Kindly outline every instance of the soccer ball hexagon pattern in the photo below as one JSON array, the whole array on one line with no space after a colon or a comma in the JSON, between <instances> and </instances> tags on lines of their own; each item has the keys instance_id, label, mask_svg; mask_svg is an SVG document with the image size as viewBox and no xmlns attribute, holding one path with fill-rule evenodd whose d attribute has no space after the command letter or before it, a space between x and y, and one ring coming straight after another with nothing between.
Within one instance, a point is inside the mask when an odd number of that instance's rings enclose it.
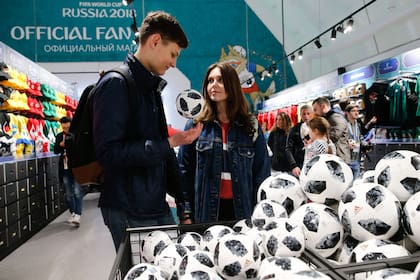
<instances>
[{"instance_id":1,"label":"soccer ball hexagon pattern","mask_svg":"<svg viewBox=\"0 0 420 280\"><path fill-rule=\"evenodd\" d=\"M420 154L413 151L403 150L396 150L398 151L393 151L385 155L375 166L375 181L387 188L395 194L400 201L405 202L412 195L420 190Z\"/></svg>"},{"instance_id":2,"label":"soccer ball hexagon pattern","mask_svg":"<svg viewBox=\"0 0 420 280\"><path fill-rule=\"evenodd\" d=\"M303 190L306 195L311 201L320 203L331 204L339 200L341 195L347 188L351 186L353 179L353 175L349 166L338 156L329 154L322 154L314 157L304 164L300 177L300 183Z\"/></svg>"},{"instance_id":3,"label":"soccer ball hexagon pattern","mask_svg":"<svg viewBox=\"0 0 420 280\"><path fill-rule=\"evenodd\" d=\"M204 107L204 99L202 95L197 91L192 89L187 89L178 94L178 95L176 99L176 106L178 113L182 116L186 118L192 119L197 117L202 111Z\"/></svg>"},{"instance_id":4,"label":"soccer ball hexagon pattern","mask_svg":"<svg viewBox=\"0 0 420 280\"><path fill-rule=\"evenodd\" d=\"M344 192L339 203L338 212L341 221L346 232L359 241L365 241L372 238L381 239L389 239L399 230L402 216L402 209L399 201L393 193L381 185L373 183L365 183L351 187Z\"/></svg>"}]
</instances>

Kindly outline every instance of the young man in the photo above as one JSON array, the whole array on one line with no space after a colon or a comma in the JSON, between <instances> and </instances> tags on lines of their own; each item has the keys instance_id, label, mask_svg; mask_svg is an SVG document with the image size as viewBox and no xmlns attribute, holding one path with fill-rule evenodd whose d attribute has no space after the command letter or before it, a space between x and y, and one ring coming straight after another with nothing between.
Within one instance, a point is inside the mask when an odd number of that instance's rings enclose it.
<instances>
[{"instance_id":1,"label":"young man","mask_svg":"<svg viewBox=\"0 0 420 280\"><path fill-rule=\"evenodd\" d=\"M357 105L353 104L346 105L345 111L348 129L349 137L348 141L350 148L350 161L349 165L352 170L353 174L353 178L356 179L360 176L360 171L361 149L361 145L363 138L364 133L363 129L363 125L359 121L359 109Z\"/></svg>"},{"instance_id":2,"label":"young man","mask_svg":"<svg viewBox=\"0 0 420 280\"><path fill-rule=\"evenodd\" d=\"M111 233L116 250L124 239L126 228L170 224L175 224L165 198L167 192L174 196L178 204L180 219L184 220L179 182L179 169L173 148L179 145L188 144L195 140L201 131L203 125L199 124L187 131L181 131L169 137L161 97L161 93L167 82L160 77L170 68L174 67L182 49L187 48L188 42L185 34L177 20L166 12L150 12L144 19L140 28L140 44L135 54L128 54L125 62L128 66L137 88L136 110L132 112L129 105L128 86L123 77L116 73L108 73L100 80L92 102L93 116L93 132L96 155L103 168L104 175L99 202L104 220Z\"/></svg>"},{"instance_id":3,"label":"young man","mask_svg":"<svg viewBox=\"0 0 420 280\"><path fill-rule=\"evenodd\" d=\"M60 154L59 167L59 171L60 183L64 184L65 192L65 197L69 208L70 216L68 222L77 226L80 226L80 219L82 214L83 198L83 192L80 185L75 181L70 167L67 160L65 145L65 140L66 134L68 134L71 122L71 119L64 117L60 119L60 123L63 131L57 134L54 149L54 154Z\"/></svg>"},{"instance_id":4,"label":"young man","mask_svg":"<svg viewBox=\"0 0 420 280\"><path fill-rule=\"evenodd\" d=\"M348 135L347 124L345 118L342 113L338 112L331 108L330 101L325 97L319 97L314 100L312 104L313 110L315 115L320 116L326 118L330 125L330 133L329 137L336 146L336 154L340 157L348 164L350 163L350 148L348 142Z\"/></svg>"}]
</instances>

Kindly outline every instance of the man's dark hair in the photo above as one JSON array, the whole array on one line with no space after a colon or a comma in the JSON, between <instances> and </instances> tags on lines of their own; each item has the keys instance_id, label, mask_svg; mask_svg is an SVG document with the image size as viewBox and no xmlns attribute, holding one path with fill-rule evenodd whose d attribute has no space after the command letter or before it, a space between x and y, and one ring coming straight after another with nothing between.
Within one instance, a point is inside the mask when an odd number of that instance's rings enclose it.
<instances>
[{"instance_id":1,"label":"man's dark hair","mask_svg":"<svg viewBox=\"0 0 420 280\"><path fill-rule=\"evenodd\" d=\"M67 117L63 117L60 119L60 123L62 124L66 123L70 123L71 121L71 119Z\"/></svg>"},{"instance_id":2,"label":"man's dark hair","mask_svg":"<svg viewBox=\"0 0 420 280\"><path fill-rule=\"evenodd\" d=\"M144 44L150 35L158 33L164 41L174 42L178 44L182 49L186 49L188 46L188 41L186 35L183 30L178 21L171 15L165 12L161 11L155 11L149 13L144 19L141 25L140 30L140 43Z\"/></svg>"}]
</instances>

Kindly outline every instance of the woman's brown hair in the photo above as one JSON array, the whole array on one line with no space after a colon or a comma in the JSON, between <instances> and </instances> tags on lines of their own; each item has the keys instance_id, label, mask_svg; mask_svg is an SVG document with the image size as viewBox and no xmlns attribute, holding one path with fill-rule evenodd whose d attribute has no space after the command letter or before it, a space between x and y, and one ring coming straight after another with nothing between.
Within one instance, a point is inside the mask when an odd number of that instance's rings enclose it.
<instances>
[{"instance_id":1,"label":"woman's brown hair","mask_svg":"<svg viewBox=\"0 0 420 280\"><path fill-rule=\"evenodd\" d=\"M243 95L239 78L235 69L227 63L216 63L209 66L207 70L203 81L202 90L203 96L206 102L205 103L203 113L197 118L196 122L207 122L217 120L217 111L216 102L210 99L207 89L208 83L209 83L208 78L211 71L216 68L220 69L225 90L227 94L227 107L228 109L226 113L230 121L235 121L242 125L244 129L249 135L253 135L255 129L251 121L251 115L248 111L248 105Z\"/></svg>"},{"instance_id":2,"label":"woman's brown hair","mask_svg":"<svg viewBox=\"0 0 420 280\"><path fill-rule=\"evenodd\" d=\"M292 126L291 118L290 117L287 113L283 112L279 112L276 116L276 121L278 119L277 118L281 118L283 122L283 127L280 129L283 129L287 134ZM279 129L279 127L277 127L277 121L276 122L276 125L273 126L272 131Z\"/></svg>"}]
</instances>

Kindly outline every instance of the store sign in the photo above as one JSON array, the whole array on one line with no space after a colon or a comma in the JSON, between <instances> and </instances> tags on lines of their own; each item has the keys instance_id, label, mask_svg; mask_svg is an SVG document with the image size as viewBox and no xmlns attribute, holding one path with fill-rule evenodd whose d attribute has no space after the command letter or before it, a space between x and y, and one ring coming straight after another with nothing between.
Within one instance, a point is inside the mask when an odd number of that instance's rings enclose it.
<instances>
[{"instance_id":1,"label":"store sign","mask_svg":"<svg viewBox=\"0 0 420 280\"><path fill-rule=\"evenodd\" d=\"M396 58L392 58L385 60L378 63L377 70L378 68L378 73L381 75L394 72L398 70L399 68L399 60Z\"/></svg>"},{"instance_id":2,"label":"store sign","mask_svg":"<svg viewBox=\"0 0 420 280\"><path fill-rule=\"evenodd\" d=\"M402 55L402 66L407 69L415 68L416 69L420 68L420 48L407 52Z\"/></svg>"},{"instance_id":3,"label":"store sign","mask_svg":"<svg viewBox=\"0 0 420 280\"><path fill-rule=\"evenodd\" d=\"M11 47L30 57L37 57L39 61L85 61L122 60L128 51L135 51L137 47L132 42L134 35L130 26L133 22L133 11L122 4L122 0L104 1L100 2L94 1L54 1L34 2L26 0L16 0L11 4L2 6L2 24L0 28L3 41ZM18 7L26 7L23 9Z\"/></svg>"},{"instance_id":4,"label":"store sign","mask_svg":"<svg viewBox=\"0 0 420 280\"><path fill-rule=\"evenodd\" d=\"M352 83L359 82L365 80L374 78L375 71L373 66L366 66L368 67L364 67L345 73L341 76L343 85L347 85Z\"/></svg>"}]
</instances>

